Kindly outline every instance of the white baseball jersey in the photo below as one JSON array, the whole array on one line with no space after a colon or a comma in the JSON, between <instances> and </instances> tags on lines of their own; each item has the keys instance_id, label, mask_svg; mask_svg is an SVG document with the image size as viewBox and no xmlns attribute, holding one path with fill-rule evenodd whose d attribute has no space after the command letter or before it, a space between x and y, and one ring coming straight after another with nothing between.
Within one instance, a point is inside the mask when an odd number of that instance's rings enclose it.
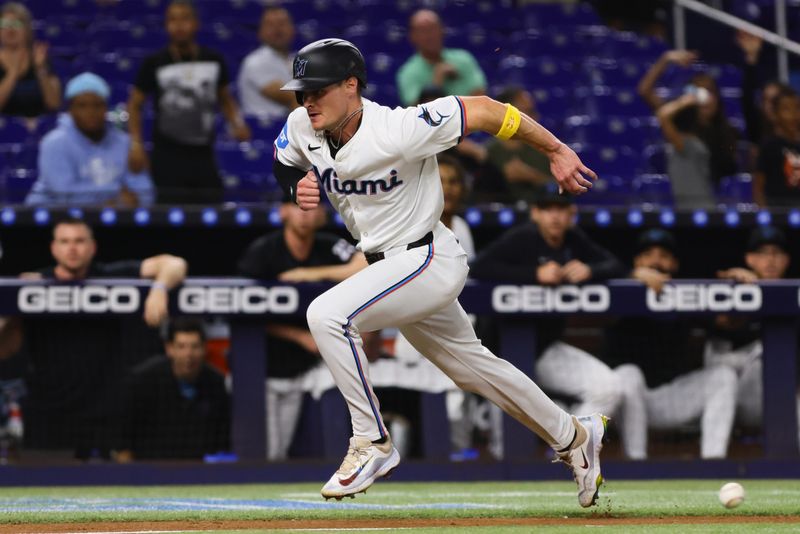
<instances>
[{"instance_id":1,"label":"white baseball jersey","mask_svg":"<svg viewBox=\"0 0 800 534\"><path fill-rule=\"evenodd\" d=\"M458 143L463 136L466 126L463 104L458 97L450 96L414 107L392 109L362 98L363 110L361 124L354 136L333 157L323 133L314 131L304 108L298 108L291 113L281 133L275 142L275 156L280 163L302 170L313 169L320 185L358 243L358 248L365 252L383 251L418 240L435 227L443 208L443 196L436 155Z\"/></svg>"}]
</instances>

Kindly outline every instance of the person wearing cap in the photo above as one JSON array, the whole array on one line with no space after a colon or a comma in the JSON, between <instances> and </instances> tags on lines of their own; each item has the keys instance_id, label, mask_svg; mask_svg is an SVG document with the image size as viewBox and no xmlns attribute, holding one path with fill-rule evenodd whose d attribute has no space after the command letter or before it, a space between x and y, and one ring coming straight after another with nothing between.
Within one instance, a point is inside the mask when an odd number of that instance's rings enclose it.
<instances>
[{"instance_id":1,"label":"person wearing cap","mask_svg":"<svg viewBox=\"0 0 800 534\"><path fill-rule=\"evenodd\" d=\"M152 203L154 192L150 176L145 172L133 172L128 168L127 155L131 144L129 135L106 121L107 103L110 93L109 85L100 77L92 73L86 72L71 79L66 86L65 99L68 104L68 113L61 115L57 127L44 136L39 147L38 169L39 175L26 199L27 205L62 206L116 206L128 208Z\"/></svg>"},{"instance_id":2,"label":"person wearing cap","mask_svg":"<svg viewBox=\"0 0 800 534\"><path fill-rule=\"evenodd\" d=\"M307 211L302 210L287 196L279 209L283 228L262 236L250 244L238 262L238 275L263 280L279 280L285 282L298 282L341 281L367 266L363 255L344 239L334 234L318 231L325 223L327 211L322 207ZM271 461L286 460L300 415L304 393L303 380L305 374L320 362L318 348L304 320L289 318L283 319L273 318L267 326L266 346L268 354L266 388L267 441L267 459Z\"/></svg>"},{"instance_id":3,"label":"person wearing cap","mask_svg":"<svg viewBox=\"0 0 800 534\"><path fill-rule=\"evenodd\" d=\"M739 315L721 315L716 317L707 337L704 357L706 366L722 365L732 368L738 376L738 395L736 399L736 416L739 423L749 426L759 426L763 418L763 382L762 377L763 363L762 324L756 318ZM784 232L776 227L768 225L753 229L748 238L744 260L746 267L735 267L717 272L719 278L745 284L753 284L763 280L778 280L784 278L792 260ZM798 418L800 418L800 392L798 392Z\"/></svg>"},{"instance_id":4,"label":"person wearing cap","mask_svg":"<svg viewBox=\"0 0 800 534\"><path fill-rule=\"evenodd\" d=\"M429 9L419 9L409 18L409 39L417 52L402 65L397 73L397 85L400 101L407 106L418 102L421 93L426 90L441 89L445 95L477 95L484 94L487 85L485 75L473 55L468 50L443 47L444 29L439 14Z\"/></svg>"},{"instance_id":5,"label":"person wearing cap","mask_svg":"<svg viewBox=\"0 0 800 534\"><path fill-rule=\"evenodd\" d=\"M724 366L703 367L702 356L690 343L691 329L697 325L680 317L662 320L641 316L623 317L606 329L605 347L601 353L602 360L612 367L624 386L622 408L618 414L623 445L629 458L646 459L648 428L665 429L682 428L699 420L701 433L700 456L706 459L726 457L733 421L733 405L737 390L735 373ZM636 242L631 278L642 282L650 292L660 293L679 271L676 241L672 234L662 229L656 228L642 232Z\"/></svg>"},{"instance_id":6,"label":"person wearing cap","mask_svg":"<svg viewBox=\"0 0 800 534\"><path fill-rule=\"evenodd\" d=\"M561 194L551 186L540 194L530 211L532 222L512 228L483 250L470 265L471 278L518 284L535 284L550 286L603 281L624 274L623 265L613 254L593 241L575 224L576 210L572 197ZM546 392L567 399L570 404L570 412L578 414L597 412L608 414L616 413L622 400L623 387L620 380L608 366L594 356L561 340L566 320L556 317L536 318L537 338L535 372L537 382Z\"/></svg>"},{"instance_id":7,"label":"person wearing cap","mask_svg":"<svg viewBox=\"0 0 800 534\"><path fill-rule=\"evenodd\" d=\"M169 40L167 46L144 58L131 90L127 107L129 114L128 126L132 141L129 153L129 166L136 171L143 171L148 165L148 157L144 144L142 109L148 97L152 97L155 117L152 134L152 150L149 156L149 165L157 191L157 203L202 204L220 203L223 199L223 185L218 170L214 149L217 109L221 111L227 122L232 137L238 141L248 141L251 137L250 130L239 112L238 104L231 93L229 72L224 58L219 52L198 44L196 38L201 23L194 5L190 0L170 0L165 11L165 27Z\"/></svg>"}]
</instances>

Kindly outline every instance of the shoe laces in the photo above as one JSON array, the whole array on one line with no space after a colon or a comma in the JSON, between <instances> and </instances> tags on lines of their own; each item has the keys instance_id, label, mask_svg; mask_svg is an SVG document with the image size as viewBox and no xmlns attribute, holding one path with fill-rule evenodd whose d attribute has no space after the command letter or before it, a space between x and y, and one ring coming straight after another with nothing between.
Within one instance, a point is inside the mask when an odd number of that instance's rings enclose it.
<instances>
[{"instance_id":1,"label":"shoe laces","mask_svg":"<svg viewBox=\"0 0 800 534\"><path fill-rule=\"evenodd\" d=\"M347 453L337 473L342 474L348 474L354 470L358 466L362 464L362 457L365 457L369 454L367 450L371 444L364 446L359 446L357 442L357 438L353 437L350 439Z\"/></svg>"}]
</instances>

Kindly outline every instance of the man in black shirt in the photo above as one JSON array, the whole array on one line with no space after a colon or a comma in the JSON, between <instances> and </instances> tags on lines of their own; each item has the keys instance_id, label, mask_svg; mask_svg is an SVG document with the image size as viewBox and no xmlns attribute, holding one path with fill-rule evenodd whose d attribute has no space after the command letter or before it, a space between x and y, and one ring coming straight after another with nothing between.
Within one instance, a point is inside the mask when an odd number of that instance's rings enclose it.
<instances>
[{"instance_id":1,"label":"man in black shirt","mask_svg":"<svg viewBox=\"0 0 800 534\"><path fill-rule=\"evenodd\" d=\"M89 318L71 315L11 318L3 327L0 337L4 342L0 355L8 357L23 349L18 356L26 360L28 393L25 406L26 444L28 448L62 449L74 448L79 457L108 454L109 422L117 399L124 369L141 360L142 354L149 353L157 337L151 329L144 329L140 319L129 319L107 315ZM48 280L55 284L76 284L88 278L142 277L154 280L144 305L144 320L150 327L158 326L168 315L167 292L182 282L188 269L184 259L165 254L138 261L103 263L93 261L97 248L90 226L79 219L66 219L54 225L51 249L56 265L21 275L25 279Z\"/></svg>"},{"instance_id":2,"label":"man in black shirt","mask_svg":"<svg viewBox=\"0 0 800 534\"><path fill-rule=\"evenodd\" d=\"M116 461L125 462L135 459L201 459L206 455L229 450L230 418L230 404L223 377L206 364L206 335L201 321L188 319L175 319L170 324L164 348L166 356L156 356L142 363L134 369L126 382L120 422L121 449L115 456Z\"/></svg>"},{"instance_id":3,"label":"man in black shirt","mask_svg":"<svg viewBox=\"0 0 800 534\"><path fill-rule=\"evenodd\" d=\"M367 266L364 256L345 240L335 235L317 231L325 222L325 208L304 211L288 197L281 206L280 214L285 226L282 230L265 235L252 243L239 261L238 270L240 275L263 280L278 280L289 282L341 281ZM303 398L302 377L310 369L319 363L319 352L304 317L282 320L273 319L267 326L267 346L269 357L267 364L267 410L268 460L281 460L286 458L300 413Z\"/></svg>"},{"instance_id":4,"label":"man in black shirt","mask_svg":"<svg viewBox=\"0 0 800 534\"><path fill-rule=\"evenodd\" d=\"M736 414L739 421L748 425L760 425L763 418L763 351L761 322L754 318L745 316L720 315L716 318L707 340L704 357L706 366L724 365L732 368L738 375L738 394L736 400ZM746 268L736 267L718 272L719 278L752 285L760 280L776 280L784 278L791 262L787 239L781 230L772 226L761 226L754 229L749 236L745 258ZM800 418L800 390L797 397L798 413Z\"/></svg>"},{"instance_id":5,"label":"man in black shirt","mask_svg":"<svg viewBox=\"0 0 800 534\"><path fill-rule=\"evenodd\" d=\"M663 429L679 428L699 420L701 429L701 456L707 459L725 457L732 427L736 394L736 376L732 370L724 366L702 368L701 354L690 346L691 322L676 318L624 317L606 331L605 362L614 367L624 387L620 418L623 444L628 455L635 459L644 459L647 455L647 427ZM638 240L631 277L644 283L649 291L660 294L679 270L676 244L671 234L661 229L651 229L641 234Z\"/></svg>"},{"instance_id":6,"label":"man in black shirt","mask_svg":"<svg viewBox=\"0 0 800 534\"><path fill-rule=\"evenodd\" d=\"M482 252L471 265L471 275L475 278L522 284L534 284L553 286L606 280L623 273L622 264L608 251L590 240L574 223L576 210L570 197L547 191L535 203L531 212L533 222L511 229ZM605 364L590 354L560 340L564 327L564 319L552 318L537 319L536 375L538 384L547 392L567 397L577 402L569 411L578 415L596 412L610 414L615 413L621 400L622 390L619 377Z\"/></svg>"},{"instance_id":7,"label":"man in black shirt","mask_svg":"<svg viewBox=\"0 0 800 534\"><path fill-rule=\"evenodd\" d=\"M792 88L780 88L773 101L774 115L774 134L761 144L753 186L754 199L760 206L796 206L800 200L800 97Z\"/></svg>"},{"instance_id":8,"label":"man in black shirt","mask_svg":"<svg viewBox=\"0 0 800 534\"><path fill-rule=\"evenodd\" d=\"M229 89L229 74L223 57L215 51L197 44L195 38L200 23L193 4L187 0L171 0L166 11L166 28L169 38L169 46L145 58L132 88L128 104L131 145L129 156L129 167L134 172L141 172L148 162L143 144L141 112L147 96L153 95L156 112L151 159L151 174L157 189L157 203L217 203L222 201L222 186L214 156L215 110L218 103L236 139L240 141L250 140L251 134Z\"/></svg>"}]
</instances>

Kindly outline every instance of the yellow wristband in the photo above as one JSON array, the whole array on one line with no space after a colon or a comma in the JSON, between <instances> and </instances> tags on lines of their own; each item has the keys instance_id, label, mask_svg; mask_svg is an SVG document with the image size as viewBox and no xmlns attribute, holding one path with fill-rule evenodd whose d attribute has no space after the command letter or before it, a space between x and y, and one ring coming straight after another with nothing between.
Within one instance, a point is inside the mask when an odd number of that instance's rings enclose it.
<instances>
[{"instance_id":1,"label":"yellow wristband","mask_svg":"<svg viewBox=\"0 0 800 534\"><path fill-rule=\"evenodd\" d=\"M521 124L521 115L519 110L511 104L506 104L506 112L503 121L503 123L499 130L495 135L495 137L504 140L510 139L518 130Z\"/></svg>"}]
</instances>

